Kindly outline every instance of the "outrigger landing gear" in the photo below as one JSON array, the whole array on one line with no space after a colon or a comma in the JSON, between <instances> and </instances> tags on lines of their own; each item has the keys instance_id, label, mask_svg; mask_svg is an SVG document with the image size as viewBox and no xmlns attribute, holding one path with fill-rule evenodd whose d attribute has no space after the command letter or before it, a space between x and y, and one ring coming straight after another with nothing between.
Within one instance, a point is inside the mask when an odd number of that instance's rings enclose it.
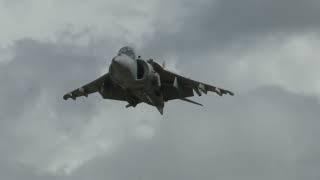
<instances>
[{"instance_id":1,"label":"outrigger landing gear","mask_svg":"<svg viewBox=\"0 0 320 180\"><path fill-rule=\"evenodd\" d=\"M128 104L124 107L128 108L131 107L137 107L135 106L139 103L137 101L133 99L131 99L127 100Z\"/></svg>"}]
</instances>

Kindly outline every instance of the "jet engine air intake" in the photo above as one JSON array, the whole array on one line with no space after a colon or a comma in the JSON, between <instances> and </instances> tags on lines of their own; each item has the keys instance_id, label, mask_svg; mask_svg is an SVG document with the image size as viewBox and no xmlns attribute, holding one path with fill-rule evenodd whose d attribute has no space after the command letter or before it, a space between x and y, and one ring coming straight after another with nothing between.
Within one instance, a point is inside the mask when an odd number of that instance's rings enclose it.
<instances>
[{"instance_id":1,"label":"jet engine air intake","mask_svg":"<svg viewBox=\"0 0 320 180\"><path fill-rule=\"evenodd\" d=\"M138 80L143 79L148 72L148 67L146 63L142 60L139 60L138 58L137 63L137 78Z\"/></svg>"}]
</instances>

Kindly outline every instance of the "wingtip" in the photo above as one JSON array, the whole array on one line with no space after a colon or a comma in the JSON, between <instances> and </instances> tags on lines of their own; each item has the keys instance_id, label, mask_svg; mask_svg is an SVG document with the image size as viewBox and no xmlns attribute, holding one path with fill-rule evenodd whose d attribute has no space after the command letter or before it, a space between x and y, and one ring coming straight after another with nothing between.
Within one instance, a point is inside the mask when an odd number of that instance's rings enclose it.
<instances>
[{"instance_id":1,"label":"wingtip","mask_svg":"<svg viewBox=\"0 0 320 180\"><path fill-rule=\"evenodd\" d=\"M64 100L69 100L67 99L71 98L75 100L75 97L73 97L72 93L67 93L69 94L65 94L63 97Z\"/></svg>"},{"instance_id":2,"label":"wingtip","mask_svg":"<svg viewBox=\"0 0 320 180\"><path fill-rule=\"evenodd\" d=\"M69 99L68 95L64 95L63 98L64 100L68 100Z\"/></svg>"},{"instance_id":3,"label":"wingtip","mask_svg":"<svg viewBox=\"0 0 320 180\"><path fill-rule=\"evenodd\" d=\"M234 96L234 93L230 91L226 90L221 91L219 93L219 91L216 93L220 96L224 96L222 95L228 94L232 96Z\"/></svg>"}]
</instances>

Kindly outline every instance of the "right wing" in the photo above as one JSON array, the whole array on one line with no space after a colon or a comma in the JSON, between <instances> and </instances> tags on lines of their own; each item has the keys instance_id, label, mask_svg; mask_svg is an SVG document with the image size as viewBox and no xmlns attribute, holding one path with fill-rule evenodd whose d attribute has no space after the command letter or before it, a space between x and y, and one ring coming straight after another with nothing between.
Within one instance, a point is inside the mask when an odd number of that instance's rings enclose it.
<instances>
[{"instance_id":1,"label":"right wing","mask_svg":"<svg viewBox=\"0 0 320 180\"><path fill-rule=\"evenodd\" d=\"M70 98L72 98L74 101L77 97L86 96L86 98L89 94L94 93L100 90L103 85L104 82L106 78L108 78L109 75L108 74L104 74L104 75L93 81L83 86L68 93L63 96L63 99L66 100Z\"/></svg>"},{"instance_id":2,"label":"right wing","mask_svg":"<svg viewBox=\"0 0 320 180\"><path fill-rule=\"evenodd\" d=\"M157 63L153 61L149 61L149 62L153 67L155 71L159 73L161 80L161 82L164 88L163 89L165 100L180 99L182 99L188 97L194 96L193 91L195 91L200 97L202 92L206 94L207 94L208 90L216 93L220 96L225 95L223 94L228 94L232 96L234 95L234 93L228 90L211 85L201 82L190 79L164 69Z\"/></svg>"},{"instance_id":3,"label":"right wing","mask_svg":"<svg viewBox=\"0 0 320 180\"><path fill-rule=\"evenodd\" d=\"M83 86L68 93L63 96L63 99L66 100L70 98L74 100L79 97L83 96L87 97L90 94L97 92L99 92L103 98L107 99L122 100L122 101L126 100L126 93L123 89L112 82L108 73L107 73L95 80Z\"/></svg>"}]
</instances>

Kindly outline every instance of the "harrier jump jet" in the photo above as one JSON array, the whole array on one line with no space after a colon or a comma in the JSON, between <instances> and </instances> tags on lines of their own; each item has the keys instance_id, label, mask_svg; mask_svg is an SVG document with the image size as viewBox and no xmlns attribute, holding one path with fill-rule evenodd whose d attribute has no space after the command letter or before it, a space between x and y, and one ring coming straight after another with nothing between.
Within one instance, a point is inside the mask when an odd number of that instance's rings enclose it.
<instances>
[{"instance_id":1,"label":"harrier jump jet","mask_svg":"<svg viewBox=\"0 0 320 180\"><path fill-rule=\"evenodd\" d=\"M146 61L137 56L132 48L127 46L120 49L117 55L113 58L109 68L109 72L103 75L97 79L71 92L64 95L62 99L66 100L70 98L74 100L78 97L83 96L87 96L92 93L98 92L105 99L109 99L122 101L126 101L129 103L125 107L134 107L140 103L146 103L156 107L162 116L163 113L164 103L170 100L178 99L202 106L201 104L186 98L194 96L194 92L198 95L207 94L208 90L214 92L221 96L225 94L234 95L234 93L230 91L210 85L190 79L169 71L151 59Z\"/></svg>"}]
</instances>

